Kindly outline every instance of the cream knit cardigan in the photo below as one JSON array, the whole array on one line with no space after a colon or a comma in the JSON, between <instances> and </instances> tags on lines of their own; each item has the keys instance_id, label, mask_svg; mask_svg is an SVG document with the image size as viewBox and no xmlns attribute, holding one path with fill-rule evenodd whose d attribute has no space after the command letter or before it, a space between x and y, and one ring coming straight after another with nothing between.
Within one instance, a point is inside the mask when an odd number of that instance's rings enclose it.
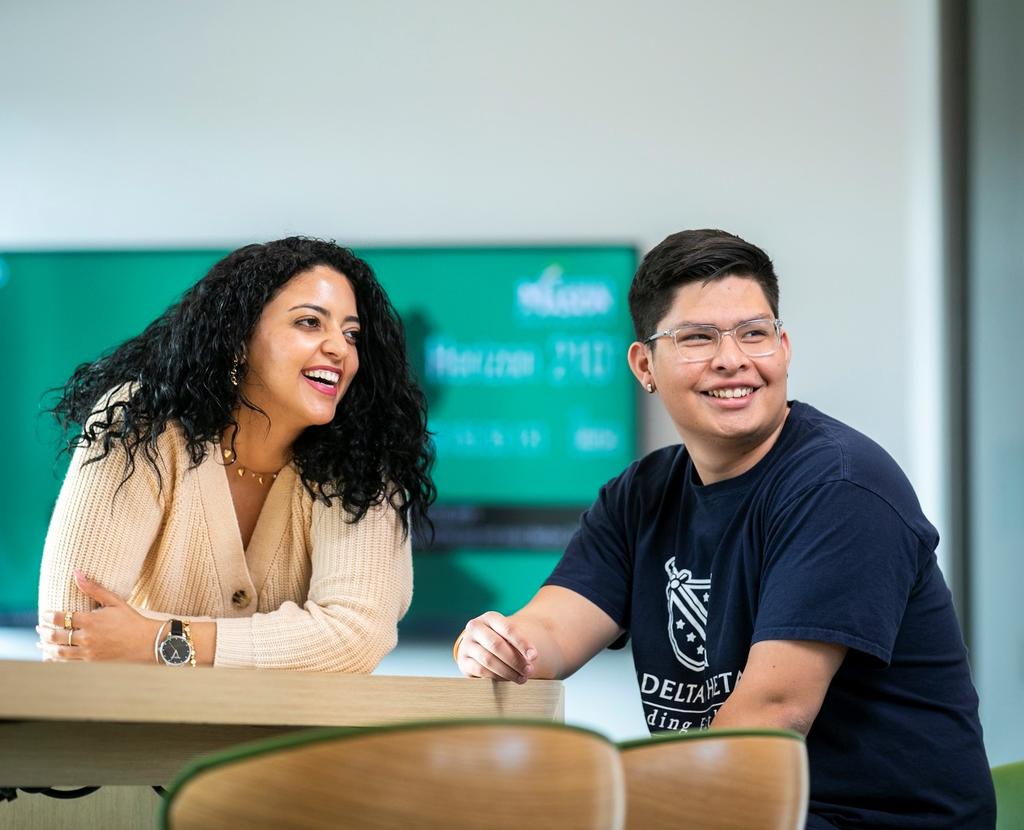
<instances>
[{"instance_id":1,"label":"cream knit cardigan","mask_svg":"<svg viewBox=\"0 0 1024 830\"><path fill-rule=\"evenodd\" d=\"M95 604L77 589L71 572L76 569L121 596L148 617L213 619L217 624L215 666L369 673L397 643L397 624L410 605L412 589L411 546L394 509L384 502L353 525L337 499L329 507L309 495L292 465L285 468L272 485L247 549L243 548L224 467L217 447L210 444L205 460L192 470L181 428L175 424L166 429L158 443L163 488L140 450L134 471L122 487L125 453L117 447L104 459L84 466L83 462L100 454L96 446L75 450L51 520L42 558L39 598L40 610L90 610Z\"/></svg>"}]
</instances>

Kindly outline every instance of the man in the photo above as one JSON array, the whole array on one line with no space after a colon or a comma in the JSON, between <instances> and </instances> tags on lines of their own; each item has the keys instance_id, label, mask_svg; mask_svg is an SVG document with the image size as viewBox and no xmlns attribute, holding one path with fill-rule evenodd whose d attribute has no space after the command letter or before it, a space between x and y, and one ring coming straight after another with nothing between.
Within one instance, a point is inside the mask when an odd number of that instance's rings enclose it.
<instances>
[{"instance_id":1,"label":"man","mask_svg":"<svg viewBox=\"0 0 1024 830\"><path fill-rule=\"evenodd\" d=\"M701 230L671 235L644 258L630 290L630 309L637 337L627 353L631 370L647 393L659 395L684 443L648 454L602 488L552 575L526 607L508 618L491 611L469 622L454 649L459 666L468 676L515 680L567 677L606 646L620 646L631 636L640 693L650 731L716 727L785 727L806 735L811 774L809 828L970 828L994 826L994 799L965 649L949 594L935 560L936 532L923 515L911 486L894 461L871 440L805 404L786 399L791 343L778 318L778 285L771 261L759 248L723 231Z\"/></svg>"}]
</instances>

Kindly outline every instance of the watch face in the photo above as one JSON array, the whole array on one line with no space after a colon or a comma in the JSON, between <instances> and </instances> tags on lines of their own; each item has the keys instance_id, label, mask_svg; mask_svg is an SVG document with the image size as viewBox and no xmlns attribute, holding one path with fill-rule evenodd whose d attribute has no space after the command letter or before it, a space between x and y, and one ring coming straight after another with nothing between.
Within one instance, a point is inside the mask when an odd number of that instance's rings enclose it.
<instances>
[{"instance_id":1,"label":"watch face","mask_svg":"<svg viewBox=\"0 0 1024 830\"><path fill-rule=\"evenodd\" d=\"M160 653L162 658L166 664L174 666L180 666L188 663L191 657L191 649L187 641L183 636L171 635L166 638L160 645Z\"/></svg>"}]
</instances>

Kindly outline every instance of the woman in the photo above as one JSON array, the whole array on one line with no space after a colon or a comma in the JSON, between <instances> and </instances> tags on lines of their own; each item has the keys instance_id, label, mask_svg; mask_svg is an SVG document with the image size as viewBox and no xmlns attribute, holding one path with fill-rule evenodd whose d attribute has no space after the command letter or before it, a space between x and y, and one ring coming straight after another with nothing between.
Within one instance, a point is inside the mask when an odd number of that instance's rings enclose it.
<instances>
[{"instance_id":1,"label":"woman","mask_svg":"<svg viewBox=\"0 0 1024 830\"><path fill-rule=\"evenodd\" d=\"M412 599L411 530L435 496L423 395L410 375L401 323L368 265L348 250L321 240L291 238L242 248L227 256L149 327L108 356L75 370L54 410L63 426L84 425L70 444L75 451L46 536L40 583L40 642L46 660L107 660L368 673L397 642L396 626Z\"/></svg>"}]
</instances>

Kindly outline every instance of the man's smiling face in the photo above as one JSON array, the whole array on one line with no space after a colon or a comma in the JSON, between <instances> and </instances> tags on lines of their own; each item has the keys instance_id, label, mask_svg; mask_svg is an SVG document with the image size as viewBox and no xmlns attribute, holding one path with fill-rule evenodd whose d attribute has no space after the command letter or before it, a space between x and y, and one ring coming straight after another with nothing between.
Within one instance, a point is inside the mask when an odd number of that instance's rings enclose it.
<instances>
[{"instance_id":1,"label":"man's smiling face","mask_svg":"<svg viewBox=\"0 0 1024 830\"><path fill-rule=\"evenodd\" d=\"M695 458L719 457L726 462L731 454L755 453L767 441L766 452L785 419L787 408L787 373L790 357L789 336L783 331L777 351L765 357L750 357L738 347L735 336L724 336L715 356L703 362L682 362L671 337L653 341L654 348L635 343L631 350L631 364L643 384L642 374L647 371L684 442ZM761 286L752 278L729 276L706 283L692 282L677 289L671 307L656 327L660 332L687 324L708 324L726 331L745 321L775 317Z\"/></svg>"}]
</instances>

